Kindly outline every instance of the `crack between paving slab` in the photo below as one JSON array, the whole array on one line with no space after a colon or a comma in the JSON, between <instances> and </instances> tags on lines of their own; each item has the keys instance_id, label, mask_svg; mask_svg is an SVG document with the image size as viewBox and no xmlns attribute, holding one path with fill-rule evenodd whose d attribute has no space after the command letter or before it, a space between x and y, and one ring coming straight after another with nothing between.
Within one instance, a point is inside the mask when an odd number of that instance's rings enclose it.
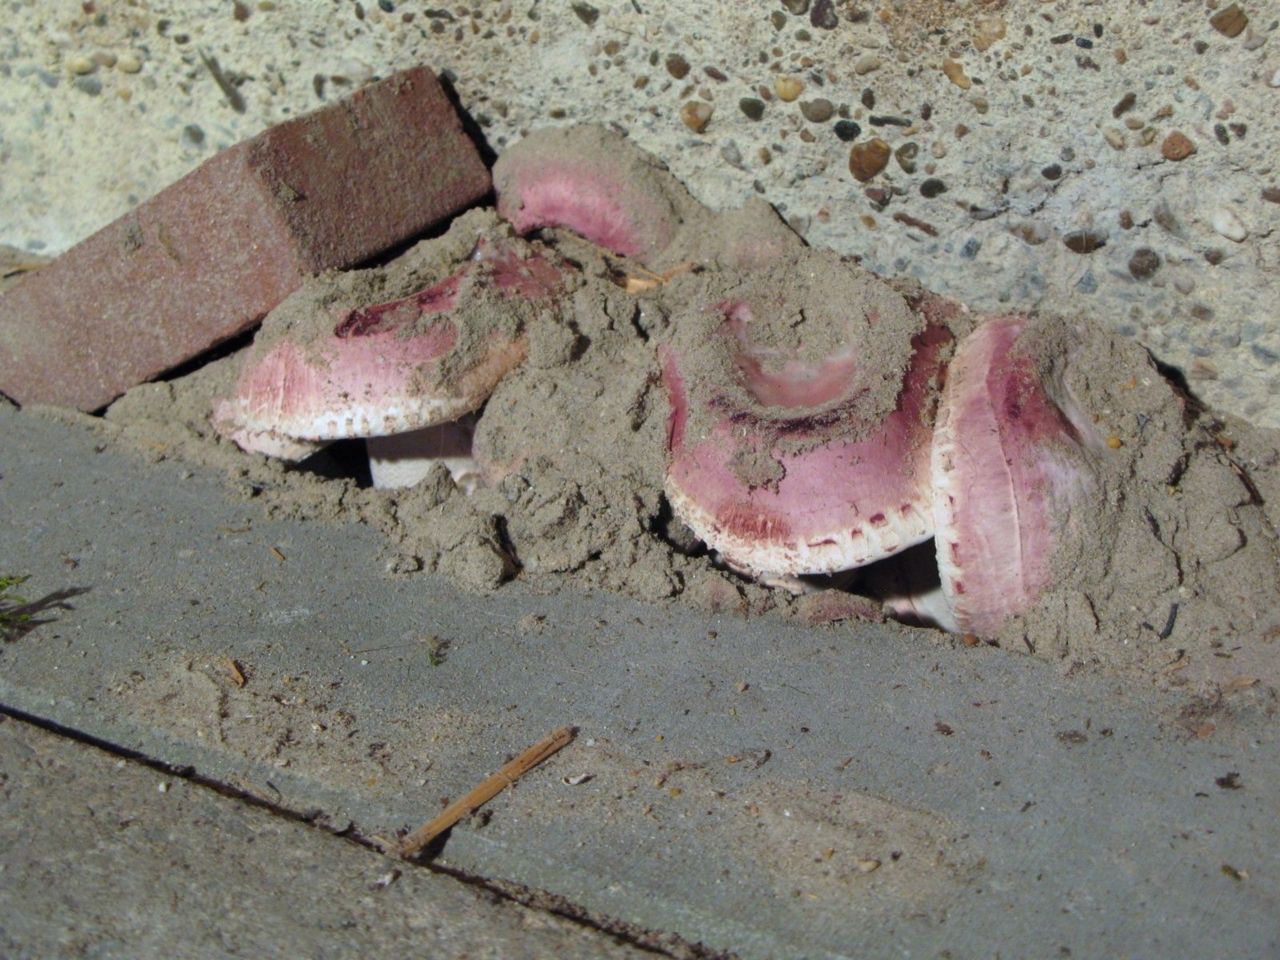
<instances>
[{"instance_id":1,"label":"crack between paving slab","mask_svg":"<svg viewBox=\"0 0 1280 960\"><path fill-rule=\"evenodd\" d=\"M691 942L675 933L649 930L636 924L592 911L557 894L512 881L482 876L460 868L428 862L396 861L407 869L423 869L471 887L487 899L512 902L535 912L550 914L608 938L619 944L675 960L739 960L736 954L707 947L700 942ZM0 716L38 728L52 734L96 749L115 757L135 763L285 819L305 825L383 856L384 852L378 841L351 822L341 828L329 823L323 809L298 810L199 772L192 766L171 763L31 713L0 703Z\"/></svg>"}]
</instances>

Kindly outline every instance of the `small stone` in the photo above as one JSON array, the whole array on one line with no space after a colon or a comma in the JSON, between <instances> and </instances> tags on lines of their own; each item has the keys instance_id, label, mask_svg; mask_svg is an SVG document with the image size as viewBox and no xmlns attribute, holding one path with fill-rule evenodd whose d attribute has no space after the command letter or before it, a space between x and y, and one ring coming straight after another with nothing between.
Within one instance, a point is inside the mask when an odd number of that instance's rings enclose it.
<instances>
[{"instance_id":1,"label":"small stone","mask_svg":"<svg viewBox=\"0 0 1280 960\"><path fill-rule=\"evenodd\" d=\"M948 188L943 180L936 178L929 178L922 182L920 189L921 195L930 199L945 193Z\"/></svg>"},{"instance_id":2,"label":"small stone","mask_svg":"<svg viewBox=\"0 0 1280 960\"><path fill-rule=\"evenodd\" d=\"M183 128L180 140L183 147L187 149L198 150L203 146L205 139L205 134L202 128L196 124L188 124Z\"/></svg>"},{"instance_id":3,"label":"small stone","mask_svg":"<svg viewBox=\"0 0 1280 960\"><path fill-rule=\"evenodd\" d=\"M919 151L918 144L913 141L908 141L897 148L894 152L895 157L899 165L904 172L910 174L915 173L917 168L916 161Z\"/></svg>"},{"instance_id":4,"label":"small stone","mask_svg":"<svg viewBox=\"0 0 1280 960\"><path fill-rule=\"evenodd\" d=\"M1005 37L1007 28L1004 19L998 16L983 17L978 21L973 43L975 48L980 52L984 52L997 42Z\"/></svg>"},{"instance_id":5,"label":"small stone","mask_svg":"<svg viewBox=\"0 0 1280 960\"><path fill-rule=\"evenodd\" d=\"M1237 36L1244 30L1248 23L1248 17L1238 4L1234 3L1210 17L1210 24L1220 33L1229 38L1233 38Z\"/></svg>"},{"instance_id":6,"label":"small stone","mask_svg":"<svg viewBox=\"0 0 1280 960\"><path fill-rule=\"evenodd\" d=\"M1268 85L1273 88L1280 88L1280 66L1273 73L1268 81Z\"/></svg>"},{"instance_id":7,"label":"small stone","mask_svg":"<svg viewBox=\"0 0 1280 960\"><path fill-rule=\"evenodd\" d=\"M1114 119L1118 119L1122 115L1132 108L1136 102L1136 95L1132 92L1127 92L1116 104L1112 109L1112 115Z\"/></svg>"},{"instance_id":8,"label":"small stone","mask_svg":"<svg viewBox=\"0 0 1280 960\"><path fill-rule=\"evenodd\" d=\"M694 132L701 133L707 125L713 113L712 105L703 101L692 100L685 103L680 110L680 117L685 126Z\"/></svg>"},{"instance_id":9,"label":"small stone","mask_svg":"<svg viewBox=\"0 0 1280 960\"><path fill-rule=\"evenodd\" d=\"M785 26L787 22L785 14L780 11L774 11L770 16L770 22L775 30L781 31Z\"/></svg>"},{"instance_id":10,"label":"small stone","mask_svg":"<svg viewBox=\"0 0 1280 960\"><path fill-rule=\"evenodd\" d=\"M959 256L963 259L970 260L974 260L981 247L981 241L975 237L970 237L964 244L959 252Z\"/></svg>"},{"instance_id":11,"label":"small stone","mask_svg":"<svg viewBox=\"0 0 1280 960\"><path fill-rule=\"evenodd\" d=\"M1161 259L1155 251L1146 247L1137 249L1130 258L1128 264L1128 269L1132 277L1139 280L1148 279L1161 267Z\"/></svg>"},{"instance_id":12,"label":"small stone","mask_svg":"<svg viewBox=\"0 0 1280 960\"><path fill-rule=\"evenodd\" d=\"M816 123L824 123L829 120L835 111L833 104L827 99L821 98L800 103L800 111L809 122Z\"/></svg>"},{"instance_id":13,"label":"small stone","mask_svg":"<svg viewBox=\"0 0 1280 960\"><path fill-rule=\"evenodd\" d=\"M853 68L856 75L863 76L878 70L882 65L882 59L870 54L865 54L856 60Z\"/></svg>"},{"instance_id":14,"label":"small stone","mask_svg":"<svg viewBox=\"0 0 1280 960\"><path fill-rule=\"evenodd\" d=\"M1057 181L1063 174L1062 168L1058 163L1053 163L1042 168L1041 173L1044 178L1051 181Z\"/></svg>"},{"instance_id":15,"label":"small stone","mask_svg":"<svg viewBox=\"0 0 1280 960\"><path fill-rule=\"evenodd\" d=\"M947 148L944 142L940 140L934 140L930 147L930 152L933 157L937 159L943 159L947 154Z\"/></svg>"},{"instance_id":16,"label":"small stone","mask_svg":"<svg viewBox=\"0 0 1280 960\"><path fill-rule=\"evenodd\" d=\"M972 81L965 73L963 66L956 61L948 58L943 61L942 69L944 73L951 82L962 89L969 89L972 85Z\"/></svg>"},{"instance_id":17,"label":"small stone","mask_svg":"<svg viewBox=\"0 0 1280 960\"><path fill-rule=\"evenodd\" d=\"M1081 230L1067 233L1063 238L1064 245L1072 252L1083 255L1087 255L1105 246L1107 241L1105 235L1090 230Z\"/></svg>"},{"instance_id":18,"label":"small stone","mask_svg":"<svg viewBox=\"0 0 1280 960\"><path fill-rule=\"evenodd\" d=\"M1179 131L1174 131L1166 136L1161 146L1161 152L1165 159L1172 161L1180 161L1188 157L1196 152L1196 147L1192 141Z\"/></svg>"},{"instance_id":19,"label":"small stone","mask_svg":"<svg viewBox=\"0 0 1280 960\"><path fill-rule=\"evenodd\" d=\"M1104 138L1113 149L1122 150L1126 147L1127 143L1124 132L1116 128L1107 128L1104 132Z\"/></svg>"},{"instance_id":20,"label":"small stone","mask_svg":"<svg viewBox=\"0 0 1280 960\"><path fill-rule=\"evenodd\" d=\"M853 142L861 133L861 128L859 124L850 120L841 120L836 122L833 129L838 139L844 142Z\"/></svg>"},{"instance_id":21,"label":"small stone","mask_svg":"<svg viewBox=\"0 0 1280 960\"><path fill-rule=\"evenodd\" d=\"M89 74L95 70L97 66L91 58L83 55L78 55L71 58L67 64L69 70L73 75L81 76Z\"/></svg>"},{"instance_id":22,"label":"small stone","mask_svg":"<svg viewBox=\"0 0 1280 960\"><path fill-rule=\"evenodd\" d=\"M102 87L102 82L97 76L77 76L74 81L74 86L82 92L90 96L97 96L101 93Z\"/></svg>"},{"instance_id":23,"label":"small stone","mask_svg":"<svg viewBox=\"0 0 1280 960\"><path fill-rule=\"evenodd\" d=\"M1161 198L1154 206L1152 210L1152 218L1161 228L1172 235L1179 236L1183 234L1182 225L1165 199Z\"/></svg>"},{"instance_id":24,"label":"small stone","mask_svg":"<svg viewBox=\"0 0 1280 960\"><path fill-rule=\"evenodd\" d=\"M832 30L837 26L839 21L834 6L834 0L814 0L810 12L810 24L816 28L827 30Z\"/></svg>"},{"instance_id":25,"label":"small stone","mask_svg":"<svg viewBox=\"0 0 1280 960\"><path fill-rule=\"evenodd\" d=\"M803 15L807 13L810 5L809 0L782 0L782 5L790 12L795 15Z\"/></svg>"},{"instance_id":26,"label":"small stone","mask_svg":"<svg viewBox=\"0 0 1280 960\"><path fill-rule=\"evenodd\" d=\"M1037 246L1043 244L1050 237L1050 231L1045 224L1032 221L1027 221L1010 228L1010 232L1021 239L1030 246Z\"/></svg>"},{"instance_id":27,"label":"small stone","mask_svg":"<svg viewBox=\"0 0 1280 960\"><path fill-rule=\"evenodd\" d=\"M885 168L891 155L891 149L885 141L877 137L855 145L851 148L849 162L850 173L860 182L868 182Z\"/></svg>"},{"instance_id":28,"label":"small stone","mask_svg":"<svg viewBox=\"0 0 1280 960\"><path fill-rule=\"evenodd\" d=\"M1211 222L1214 230L1226 238L1238 243L1244 241L1248 235L1248 231L1237 215L1229 209L1224 207L1219 207L1212 213Z\"/></svg>"},{"instance_id":29,"label":"small stone","mask_svg":"<svg viewBox=\"0 0 1280 960\"><path fill-rule=\"evenodd\" d=\"M583 0L577 0L571 4L571 8L575 15L585 24L590 27L593 27L599 18L599 11L597 8Z\"/></svg>"},{"instance_id":30,"label":"small stone","mask_svg":"<svg viewBox=\"0 0 1280 960\"><path fill-rule=\"evenodd\" d=\"M136 74L142 69L142 60L135 52L127 51L119 56L116 65L116 69L128 74Z\"/></svg>"},{"instance_id":31,"label":"small stone","mask_svg":"<svg viewBox=\"0 0 1280 960\"><path fill-rule=\"evenodd\" d=\"M97 66L103 67L108 69L115 66L118 58L115 54L107 51L94 52L92 59Z\"/></svg>"},{"instance_id":32,"label":"small stone","mask_svg":"<svg viewBox=\"0 0 1280 960\"><path fill-rule=\"evenodd\" d=\"M775 82L775 90L779 99L785 102L791 102L796 100L804 90L805 84L796 76L784 75L777 78Z\"/></svg>"},{"instance_id":33,"label":"small stone","mask_svg":"<svg viewBox=\"0 0 1280 960\"><path fill-rule=\"evenodd\" d=\"M749 97L739 99L739 106L742 111L750 120L758 122L762 119L764 112L764 103L760 99Z\"/></svg>"},{"instance_id":34,"label":"small stone","mask_svg":"<svg viewBox=\"0 0 1280 960\"><path fill-rule=\"evenodd\" d=\"M1272 186L1263 188L1260 195L1263 200L1268 202L1280 204L1280 187Z\"/></svg>"},{"instance_id":35,"label":"small stone","mask_svg":"<svg viewBox=\"0 0 1280 960\"><path fill-rule=\"evenodd\" d=\"M690 65L684 57L678 54L672 54L666 58L665 64L667 71L674 79L681 80L690 72Z\"/></svg>"}]
</instances>

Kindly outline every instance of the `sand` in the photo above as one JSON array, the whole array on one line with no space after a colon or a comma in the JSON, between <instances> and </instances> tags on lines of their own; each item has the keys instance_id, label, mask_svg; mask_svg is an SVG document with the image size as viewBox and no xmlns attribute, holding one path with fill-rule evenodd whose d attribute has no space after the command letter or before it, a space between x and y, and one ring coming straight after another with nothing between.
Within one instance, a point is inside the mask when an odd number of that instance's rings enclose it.
<instances>
[{"instance_id":1,"label":"sand","mask_svg":"<svg viewBox=\"0 0 1280 960\"><path fill-rule=\"evenodd\" d=\"M725 569L672 513L663 491L668 406L657 356L662 344L693 346L708 336L707 306L738 295L776 309L760 344L820 356L853 324L873 337L862 416L873 419L891 406L921 315L907 307L908 287L887 285L848 260L779 237L780 221L758 207L687 218L703 235L682 234L683 250L725 251L724 237L744 238L726 224L761 223L775 270L738 270L713 253L696 266L628 293L625 279L654 276L561 230L545 230L528 247L572 268L573 280L559 310L520 318L529 339L528 359L500 383L480 416L474 448L491 482L467 497L440 467L412 490L373 490L362 483L360 443L339 443L296 467L241 452L209 428L212 399L229 391L241 356L221 357L185 376L135 388L111 407L100 425L107 437L159 458L177 458L224 469L234 490L263 503L268 513L319 521L353 521L374 525L388 536L388 570L407 576L433 570L479 591L498 589L513 576L552 587L613 590L657 602L683 602L747 616L789 616L821 624L857 616L878 617L878 606L847 590L847 578L830 578L802 597L752 582ZM1079 318L1035 317L1020 345L1057 373L1109 443L1095 464L1101 481L1095 516L1079 518L1088 533L1058 557L1059 575L1034 608L985 642L1061 662L1064 668L1135 672L1163 683L1280 683L1280 544L1276 534L1280 494L1280 434L1208 412L1140 346ZM434 278L458 242L447 237L423 242L387 266L317 279L292 298L262 328L271 338L321 303L388 300ZM713 352L702 359L698 375L733 378ZM959 337L976 321L964 310L951 317ZM467 224L490 216L471 212Z\"/></svg>"}]
</instances>

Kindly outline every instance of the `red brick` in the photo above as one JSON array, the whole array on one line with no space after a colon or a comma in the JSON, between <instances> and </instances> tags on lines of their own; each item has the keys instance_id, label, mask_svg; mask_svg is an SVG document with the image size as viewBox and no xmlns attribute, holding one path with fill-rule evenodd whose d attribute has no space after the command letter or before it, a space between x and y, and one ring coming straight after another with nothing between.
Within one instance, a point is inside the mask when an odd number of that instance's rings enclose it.
<instances>
[{"instance_id":1,"label":"red brick","mask_svg":"<svg viewBox=\"0 0 1280 960\"><path fill-rule=\"evenodd\" d=\"M336 105L276 126L227 150L0 295L0 391L21 404L48 403L90 411L102 407L130 387L154 377L255 324L312 273L355 265L416 235L475 202L490 190L489 174L431 70L417 67L370 86Z\"/></svg>"}]
</instances>

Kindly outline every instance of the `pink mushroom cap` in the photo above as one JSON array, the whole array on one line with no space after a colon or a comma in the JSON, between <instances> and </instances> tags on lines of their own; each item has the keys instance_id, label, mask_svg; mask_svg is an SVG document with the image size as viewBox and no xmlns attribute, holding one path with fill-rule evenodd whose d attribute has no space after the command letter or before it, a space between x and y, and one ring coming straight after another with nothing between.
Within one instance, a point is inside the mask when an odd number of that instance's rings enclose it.
<instances>
[{"instance_id":1,"label":"pink mushroom cap","mask_svg":"<svg viewBox=\"0 0 1280 960\"><path fill-rule=\"evenodd\" d=\"M404 298L321 317L328 329L295 337L293 327L258 340L244 364L233 397L216 405L214 419L218 429L246 450L297 460L319 444L343 438L388 436L447 422L480 408L502 376L524 359L528 341L518 324L497 324L493 333L476 335L468 329L468 311L490 291L484 310L504 303L551 298L564 280L559 268L535 252L531 255L482 240L469 262L448 277Z\"/></svg>"},{"instance_id":2,"label":"pink mushroom cap","mask_svg":"<svg viewBox=\"0 0 1280 960\"><path fill-rule=\"evenodd\" d=\"M626 138L602 127L583 125L539 130L507 149L496 161L493 172L499 214L523 234L545 227L563 227L614 253L652 263L672 241L683 220L703 211L657 159L639 148Z\"/></svg>"},{"instance_id":3,"label":"pink mushroom cap","mask_svg":"<svg viewBox=\"0 0 1280 960\"><path fill-rule=\"evenodd\" d=\"M1090 448L1101 448L1100 437L1053 376L1041 372L1034 357L1019 350L1019 339L1027 322L1024 316L990 318L960 344L949 368L934 436L932 459L937 558L943 591L958 630L991 637L1009 618L1026 612L1055 577L1055 564L1069 538L1084 537L1088 500L1098 484Z\"/></svg>"},{"instance_id":4,"label":"pink mushroom cap","mask_svg":"<svg viewBox=\"0 0 1280 960\"><path fill-rule=\"evenodd\" d=\"M858 384L866 382L868 362L856 340L818 363L782 359L752 346L747 331L753 319L746 303L730 302L717 306L725 320L713 338L733 354L741 392L690 380L679 350L669 345L662 349L663 380L671 403L666 490L675 513L731 566L764 579L825 573L860 567L927 539L933 534L928 467L932 415L945 353L953 338L945 327L933 325L911 336L910 353L893 408L870 422L857 409ZM742 463L763 459L777 477L761 482L744 473ZM691 431L695 417L710 425Z\"/></svg>"}]
</instances>

